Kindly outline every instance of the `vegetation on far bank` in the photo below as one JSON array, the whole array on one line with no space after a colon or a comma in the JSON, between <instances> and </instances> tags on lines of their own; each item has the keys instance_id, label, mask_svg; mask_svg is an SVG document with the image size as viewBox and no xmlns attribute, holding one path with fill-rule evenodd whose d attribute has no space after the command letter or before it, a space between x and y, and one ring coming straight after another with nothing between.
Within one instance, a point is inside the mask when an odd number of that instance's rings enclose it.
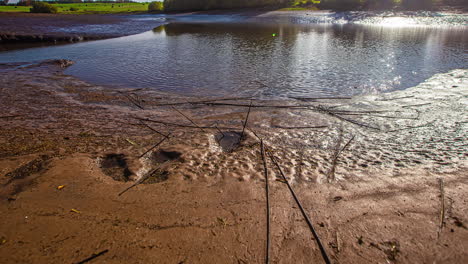
<instances>
[{"instance_id":1,"label":"vegetation on far bank","mask_svg":"<svg viewBox=\"0 0 468 264\"><path fill-rule=\"evenodd\" d=\"M255 8L262 7L268 7L274 9L283 8L280 10L287 10L291 11L300 10L313 10L322 9L345 10L431 10L439 6L464 6L463 0L164 0L164 9L169 12L184 11L210 10L217 9Z\"/></svg>"},{"instance_id":2,"label":"vegetation on far bank","mask_svg":"<svg viewBox=\"0 0 468 264\"><path fill-rule=\"evenodd\" d=\"M56 13L63 14L102 14L123 13L148 12L149 3L117 3L119 2L111 3L99 3L95 2L91 3L88 2L84 3L52 3L50 4L58 9ZM30 12L32 6L16 6L11 5L7 6L0 6L0 12Z\"/></svg>"},{"instance_id":3,"label":"vegetation on far bank","mask_svg":"<svg viewBox=\"0 0 468 264\"><path fill-rule=\"evenodd\" d=\"M149 3L123 2L80 2L83 0L66 0L74 3L52 2L47 2L53 7L45 7L44 2L36 2L41 7L35 8L29 5L23 6L24 2L17 5L0 5L0 12L31 12L48 13L71 14L101 14L124 13L159 12L173 12L196 11L223 9L266 8L274 10L291 11L314 10L323 10L328 9L345 11L346 10L434 10L441 6L445 6L464 7L463 0L164 0L164 2L156 1Z\"/></svg>"}]
</instances>

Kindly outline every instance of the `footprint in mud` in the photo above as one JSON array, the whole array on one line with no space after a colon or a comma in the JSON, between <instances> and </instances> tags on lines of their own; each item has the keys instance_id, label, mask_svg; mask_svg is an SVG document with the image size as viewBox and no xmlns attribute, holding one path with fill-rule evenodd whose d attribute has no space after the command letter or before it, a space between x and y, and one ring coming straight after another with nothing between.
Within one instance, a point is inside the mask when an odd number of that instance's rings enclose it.
<instances>
[{"instance_id":1,"label":"footprint in mud","mask_svg":"<svg viewBox=\"0 0 468 264\"><path fill-rule=\"evenodd\" d=\"M179 160L182 161L181 157L182 153L181 152L173 151L166 151L161 149L161 150L158 151L153 153L151 157L151 159L153 162L162 164L163 163L175 160Z\"/></svg>"},{"instance_id":2,"label":"footprint in mud","mask_svg":"<svg viewBox=\"0 0 468 264\"><path fill-rule=\"evenodd\" d=\"M215 137L216 141L224 152L231 152L238 148L240 144L239 145L241 134L241 133L233 131L228 131L230 132L225 132L216 134Z\"/></svg>"},{"instance_id":3,"label":"footprint in mud","mask_svg":"<svg viewBox=\"0 0 468 264\"><path fill-rule=\"evenodd\" d=\"M160 167L150 172L150 174L145 177L146 179L141 184L153 184L162 182L168 180L169 176L169 172L163 169L162 166L175 161L183 162L182 153L177 151L169 151L161 149L152 154L150 160L153 164Z\"/></svg>"},{"instance_id":4,"label":"footprint in mud","mask_svg":"<svg viewBox=\"0 0 468 264\"><path fill-rule=\"evenodd\" d=\"M15 195L22 192L28 186L34 183L35 179L48 169L48 165L50 164L51 156L43 155L16 169L6 174L5 176L7 179L6 183L2 184L3 190L0 191L0 197L2 197L6 194L8 196Z\"/></svg>"},{"instance_id":5,"label":"footprint in mud","mask_svg":"<svg viewBox=\"0 0 468 264\"><path fill-rule=\"evenodd\" d=\"M100 165L102 172L117 181L121 181L125 182L129 181L129 178L133 173L129 170L127 160L124 154L108 154L101 159Z\"/></svg>"},{"instance_id":6,"label":"footprint in mud","mask_svg":"<svg viewBox=\"0 0 468 264\"><path fill-rule=\"evenodd\" d=\"M6 174L6 178L8 178L8 180L6 184L9 184L14 181L24 179L33 174L36 174L46 170L47 166L48 165L50 161L50 157L45 155L43 155L38 158L33 160L26 164L18 168L13 171Z\"/></svg>"}]
</instances>

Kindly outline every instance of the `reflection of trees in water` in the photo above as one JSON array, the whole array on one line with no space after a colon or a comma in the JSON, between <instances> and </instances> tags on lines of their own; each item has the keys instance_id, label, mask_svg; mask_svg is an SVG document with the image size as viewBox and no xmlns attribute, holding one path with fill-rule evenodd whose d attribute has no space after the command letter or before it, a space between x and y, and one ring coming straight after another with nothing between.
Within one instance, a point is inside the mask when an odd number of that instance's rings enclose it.
<instances>
[{"instance_id":1,"label":"reflection of trees in water","mask_svg":"<svg viewBox=\"0 0 468 264\"><path fill-rule=\"evenodd\" d=\"M407 87L417 84L412 72L421 73L428 77L438 70L439 62L446 60L447 51L445 47L459 49L466 41L466 34L441 28L398 28L351 24L315 24L231 23L171 23L155 29L156 34L165 33L169 57L179 67L195 67L190 69L200 82L207 83L213 81L211 76L216 76L220 90L241 87L245 91L261 92L265 95L289 94L294 90L299 94L310 89L319 89L332 93L343 94L344 89L353 94L355 87L360 87L355 91L359 92L365 88L386 90L392 87L399 87L402 76ZM184 71L184 77L190 74ZM455 64L460 60L454 59Z\"/></svg>"},{"instance_id":2,"label":"reflection of trees in water","mask_svg":"<svg viewBox=\"0 0 468 264\"><path fill-rule=\"evenodd\" d=\"M394 9L411 10L430 10L439 5L464 6L463 0L323 0L319 1L307 0L164 0L164 6L167 11L177 11L226 9L270 6L271 7L302 6L306 7L312 4L321 9L348 10L390 10Z\"/></svg>"}]
</instances>

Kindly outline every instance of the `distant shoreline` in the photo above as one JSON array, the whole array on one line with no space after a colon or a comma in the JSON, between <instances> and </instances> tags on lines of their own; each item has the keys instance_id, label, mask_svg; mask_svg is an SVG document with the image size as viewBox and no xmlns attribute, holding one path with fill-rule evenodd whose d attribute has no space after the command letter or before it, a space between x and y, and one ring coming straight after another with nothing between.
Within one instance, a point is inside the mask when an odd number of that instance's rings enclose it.
<instances>
[{"instance_id":1,"label":"distant shoreline","mask_svg":"<svg viewBox=\"0 0 468 264\"><path fill-rule=\"evenodd\" d=\"M43 14L21 13L0 13L0 50L10 49L1 46L22 43L70 43L91 40L95 40L112 38L136 34L153 29L158 24L153 21L134 23L130 20L128 14L85 14L81 15L61 14ZM97 27L103 28L96 31Z\"/></svg>"},{"instance_id":2,"label":"distant shoreline","mask_svg":"<svg viewBox=\"0 0 468 264\"><path fill-rule=\"evenodd\" d=\"M126 36L140 33L151 30L163 23L152 20L144 20L136 21L131 19L144 13L126 14L46 14L24 13L16 13L0 12L0 51L15 49L17 44L32 45L63 44L84 41L105 39ZM259 16L276 17L299 15L305 15L335 12L331 10L302 10L290 11L253 8L252 9L218 10L172 13L167 14L173 16L181 16L194 14L203 15L238 15L246 17L255 17ZM459 15L468 14L459 10L440 11L441 12ZM408 13L402 10L401 13Z\"/></svg>"}]
</instances>

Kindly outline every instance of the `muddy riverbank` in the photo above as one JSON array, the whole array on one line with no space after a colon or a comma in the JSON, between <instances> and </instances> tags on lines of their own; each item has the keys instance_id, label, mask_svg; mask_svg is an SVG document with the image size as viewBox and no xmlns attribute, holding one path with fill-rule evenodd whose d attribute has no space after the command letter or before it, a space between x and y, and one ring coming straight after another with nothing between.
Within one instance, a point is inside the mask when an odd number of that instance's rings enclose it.
<instances>
[{"instance_id":1,"label":"muddy riverbank","mask_svg":"<svg viewBox=\"0 0 468 264\"><path fill-rule=\"evenodd\" d=\"M306 209L333 263L465 263L468 259L465 248L468 244L467 215L467 121L468 71L459 70L437 75L417 86L403 91L349 98L331 99L304 98L276 101L245 98L194 98L141 89L112 89L91 84L62 73L71 61L50 61L34 64L1 64L0 131L0 211L4 216L0 221L0 254L5 263L75 263L103 250L109 250L99 258L102 263L259 263L265 258L266 218L265 183L258 137L264 139L268 153L273 153ZM295 263L322 262L320 252L277 169L268 160L271 214L271 258L273 263ZM119 196L120 192L151 172L147 181ZM245 138L238 144L238 138L247 119ZM164 138L159 132L170 137L151 151L146 152ZM230 144L234 149L225 151Z\"/></svg>"},{"instance_id":2,"label":"muddy riverbank","mask_svg":"<svg viewBox=\"0 0 468 264\"><path fill-rule=\"evenodd\" d=\"M77 15L55 14L6 13L0 13L0 51L18 48L14 46L23 43L59 43L57 44L93 40L111 38L135 34L150 30L161 24L156 21L144 19L135 19L139 15Z\"/></svg>"}]
</instances>

